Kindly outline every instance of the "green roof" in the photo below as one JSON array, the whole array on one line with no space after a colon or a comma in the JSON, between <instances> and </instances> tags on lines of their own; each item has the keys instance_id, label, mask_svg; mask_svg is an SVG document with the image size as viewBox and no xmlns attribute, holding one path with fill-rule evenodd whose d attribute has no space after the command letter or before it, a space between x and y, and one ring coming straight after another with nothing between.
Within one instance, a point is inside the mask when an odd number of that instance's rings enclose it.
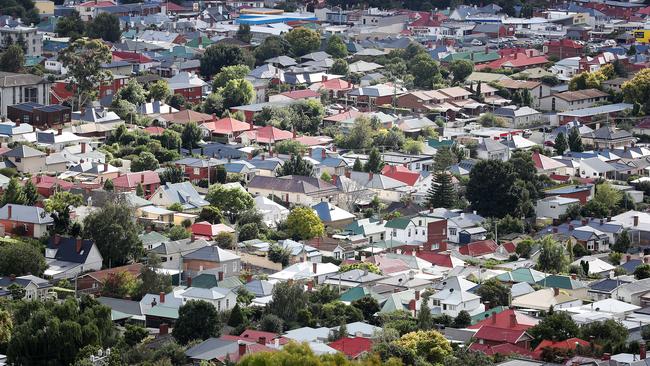
<instances>
[{"instance_id":1,"label":"green roof","mask_svg":"<svg viewBox=\"0 0 650 366\"><path fill-rule=\"evenodd\" d=\"M221 281L218 281L218 276L214 274L208 273L204 273L192 278L192 287L204 288L207 289L215 287L218 287L231 289L240 287L244 284L236 277L229 277L225 278Z\"/></svg>"},{"instance_id":2,"label":"green roof","mask_svg":"<svg viewBox=\"0 0 650 366\"><path fill-rule=\"evenodd\" d=\"M452 140L441 140L441 141L437 139L429 139L427 142L429 146L433 148L450 147L454 145L454 141Z\"/></svg>"},{"instance_id":3,"label":"green roof","mask_svg":"<svg viewBox=\"0 0 650 366\"><path fill-rule=\"evenodd\" d=\"M370 296L380 301L382 300L382 297L366 288L360 287L354 287L356 288L351 288L341 294L339 300L345 302L352 302L360 299L367 296Z\"/></svg>"},{"instance_id":4,"label":"green roof","mask_svg":"<svg viewBox=\"0 0 650 366\"><path fill-rule=\"evenodd\" d=\"M162 306L153 306L146 314L147 316L151 316L164 318L171 319L178 319L179 315L178 314L178 310L177 308L173 308Z\"/></svg>"},{"instance_id":5,"label":"green roof","mask_svg":"<svg viewBox=\"0 0 650 366\"><path fill-rule=\"evenodd\" d=\"M148 246L150 244L161 243L167 241L169 241L169 238L155 231L153 231L146 233L142 234L139 236L144 246Z\"/></svg>"},{"instance_id":6,"label":"green roof","mask_svg":"<svg viewBox=\"0 0 650 366\"><path fill-rule=\"evenodd\" d=\"M202 37L198 37L186 43L185 46L195 48L199 48L200 45L204 48L206 48L214 43L210 38L204 36Z\"/></svg>"},{"instance_id":7,"label":"green roof","mask_svg":"<svg viewBox=\"0 0 650 366\"><path fill-rule=\"evenodd\" d=\"M515 270L501 274L495 277L501 282L520 283L525 282L532 285L537 283L537 281L544 278L544 273L528 268L517 268Z\"/></svg>"},{"instance_id":8,"label":"green roof","mask_svg":"<svg viewBox=\"0 0 650 366\"><path fill-rule=\"evenodd\" d=\"M502 312L503 311L508 309L508 307L504 306L498 306L494 308L492 308L481 313L475 315L471 317L471 324L473 325L487 318L488 318L494 314L498 314Z\"/></svg>"},{"instance_id":9,"label":"green roof","mask_svg":"<svg viewBox=\"0 0 650 366\"><path fill-rule=\"evenodd\" d=\"M458 60L467 60L472 61L476 63L483 63L492 61L500 59L502 57L496 52L489 52L487 53L479 51L477 52L465 51L467 52L459 52L450 54L444 57L441 61L444 62L452 62Z\"/></svg>"},{"instance_id":10,"label":"green roof","mask_svg":"<svg viewBox=\"0 0 650 366\"><path fill-rule=\"evenodd\" d=\"M114 321L122 320L127 319L129 319L133 316L116 310L111 310L111 320Z\"/></svg>"},{"instance_id":11,"label":"green roof","mask_svg":"<svg viewBox=\"0 0 650 366\"><path fill-rule=\"evenodd\" d=\"M577 280L573 280L570 276L554 275L550 275L538 281L537 284L548 288L556 288L568 290L572 290L586 287L582 282Z\"/></svg>"},{"instance_id":12,"label":"green roof","mask_svg":"<svg viewBox=\"0 0 650 366\"><path fill-rule=\"evenodd\" d=\"M411 218L399 217L401 218L396 218L386 222L385 227L386 228L402 229L402 230L406 229L411 222Z\"/></svg>"}]
</instances>

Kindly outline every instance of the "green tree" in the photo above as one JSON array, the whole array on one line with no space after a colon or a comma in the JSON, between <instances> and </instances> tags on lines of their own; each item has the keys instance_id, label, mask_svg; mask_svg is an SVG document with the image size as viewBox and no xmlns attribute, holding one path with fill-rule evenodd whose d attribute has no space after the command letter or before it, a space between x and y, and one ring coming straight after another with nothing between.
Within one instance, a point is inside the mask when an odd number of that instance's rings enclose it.
<instances>
[{"instance_id":1,"label":"green tree","mask_svg":"<svg viewBox=\"0 0 650 366\"><path fill-rule=\"evenodd\" d=\"M180 307L178 311L178 318L172 332L173 337L180 343L184 345L195 339L202 340L212 337L218 337L220 333L222 325L220 321L218 312L212 304L202 300L190 300Z\"/></svg>"},{"instance_id":2,"label":"green tree","mask_svg":"<svg viewBox=\"0 0 650 366\"><path fill-rule=\"evenodd\" d=\"M69 231L71 222L70 217L71 208L81 206L83 203L83 196L64 191L59 191L44 201L44 209L51 214L54 221L54 232L61 234L67 233Z\"/></svg>"},{"instance_id":3,"label":"green tree","mask_svg":"<svg viewBox=\"0 0 650 366\"><path fill-rule=\"evenodd\" d=\"M10 313L6 310L0 310L0 344L6 344L9 342L13 328L13 321Z\"/></svg>"},{"instance_id":4,"label":"green tree","mask_svg":"<svg viewBox=\"0 0 650 366\"><path fill-rule=\"evenodd\" d=\"M436 207L452 208L456 205L457 195L454 187L453 187L451 174L442 171L435 173L431 186L427 193L427 201L430 207L438 208Z\"/></svg>"},{"instance_id":5,"label":"green tree","mask_svg":"<svg viewBox=\"0 0 650 366\"><path fill-rule=\"evenodd\" d=\"M292 109L296 117L292 123L293 128L297 131L307 133L316 134L322 122L325 112L324 108L320 101L314 100L309 100L305 101L300 101L291 104L290 108Z\"/></svg>"},{"instance_id":6,"label":"green tree","mask_svg":"<svg viewBox=\"0 0 650 366\"><path fill-rule=\"evenodd\" d=\"M279 317L273 314L265 314L260 320L259 325L259 329L262 331L271 332L279 334L283 333L284 324L283 320Z\"/></svg>"},{"instance_id":7,"label":"green tree","mask_svg":"<svg viewBox=\"0 0 650 366\"><path fill-rule=\"evenodd\" d=\"M614 244L611 248L613 251L621 253L627 253L630 247L631 243L629 233L627 229L625 229L619 235L616 239L615 243Z\"/></svg>"},{"instance_id":8,"label":"green tree","mask_svg":"<svg viewBox=\"0 0 650 366\"><path fill-rule=\"evenodd\" d=\"M613 319L606 319L608 320L594 322L583 324L580 328L580 337L583 339L593 339L595 344L602 346L604 351L612 353L621 352L627 345L627 343L629 332L625 326L617 320Z\"/></svg>"},{"instance_id":9,"label":"green tree","mask_svg":"<svg viewBox=\"0 0 650 366\"><path fill-rule=\"evenodd\" d=\"M624 83L622 89L625 101L641 107L637 109L641 109L646 115L650 113L650 69L643 69L634 75L634 77L628 81Z\"/></svg>"},{"instance_id":10,"label":"green tree","mask_svg":"<svg viewBox=\"0 0 650 366\"><path fill-rule=\"evenodd\" d=\"M225 110L235 106L245 105L251 103L255 97L255 92L253 86L250 81L243 79L236 79L232 80L229 80L221 91L221 95L223 96L223 103Z\"/></svg>"},{"instance_id":11,"label":"green tree","mask_svg":"<svg viewBox=\"0 0 650 366\"><path fill-rule=\"evenodd\" d=\"M328 38L326 50L324 51L334 58L337 59L342 59L348 56L347 47L340 37L334 35Z\"/></svg>"},{"instance_id":12,"label":"green tree","mask_svg":"<svg viewBox=\"0 0 650 366\"><path fill-rule=\"evenodd\" d=\"M622 200L623 196L622 192L612 187L610 183L605 182L596 186L596 192L594 196L593 200L599 203L608 208L611 213L612 208L615 208L621 200Z\"/></svg>"},{"instance_id":13,"label":"green tree","mask_svg":"<svg viewBox=\"0 0 650 366\"><path fill-rule=\"evenodd\" d=\"M137 106L146 103L147 99L147 93L140 83L134 78L133 78L128 81L126 85L118 90L115 95L113 101L122 100L127 101L132 104Z\"/></svg>"},{"instance_id":14,"label":"green tree","mask_svg":"<svg viewBox=\"0 0 650 366\"><path fill-rule=\"evenodd\" d=\"M190 237L190 232L182 226L176 225L172 226L167 233L167 238L168 236L169 240L175 241L177 240L186 239Z\"/></svg>"},{"instance_id":15,"label":"green tree","mask_svg":"<svg viewBox=\"0 0 650 366\"><path fill-rule=\"evenodd\" d=\"M283 140L276 143L273 149L280 154L285 154L302 155L307 149L307 147L298 141L290 139L286 139L288 140Z\"/></svg>"},{"instance_id":16,"label":"green tree","mask_svg":"<svg viewBox=\"0 0 650 366\"><path fill-rule=\"evenodd\" d=\"M323 305L321 311L320 323L327 327L334 327L338 325L361 321L364 319L362 311L356 307L349 305L347 305L340 301L333 301Z\"/></svg>"},{"instance_id":17,"label":"green tree","mask_svg":"<svg viewBox=\"0 0 650 366\"><path fill-rule=\"evenodd\" d=\"M0 56L0 71L9 72L19 72L22 68L25 62L24 52L22 48L17 44L13 44L8 47Z\"/></svg>"},{"instance_id":18,"label":"green tree","mask_svg":"<svg viewBox=\"0 0 650 366\"><path fill-rule=\"evenodd\" d=\"M164 171L159 174L161 182L161 184L170 183L178 183L183 182L185 175L181 167L175 166L170 166L166 167ZM176 134L176 132L170 131ZM169 130L164 131L168 132Z\"/></svg>"},{"instance_id":19,"label":"green tree","mask_svg":"<svg viewBox=\"0 0 650 366\"><path fill-rule=\"evenodd\" d=\"M220 232L215 236L214 240L217 245L222 248L227 249L233 249L235 244L235 238L233 234L228 232Z\"/></svg>"},{"instance_id":20,"label":"green tree","mask_svg":"<svg viewBox=\"0 0 650 366\"><path fill-rule=\"evenodd\" d=\"M236 38L237 39L245 43L250 43L252 36L250 25L246 24L240 24L237 32L235 36Z\"/></svg>"},{"instance_id":21,"label":"green tree","mask_svg":"<svg viewBox=\"0 0 650 366\"><path fill-rule=\"evenodd\" d=\"M86 34L91 38L102 38L104 41L113 42L119 41L121 33L119 20L116 15L102 12L87 23L86 30Z\"/></svg>"},{"instance_id":22,"label":"green tree","mask_svg":"<svg viewBox=\"0 0 650 366\"><path fill-rule=\"evenodd\" d=\"M256 224L250 223L248 224L241 225L239 232L239 240L241 241L245 241L254 239L258 239L260 233L259 228Z\"/></svg>"},{"instance_id":23,"label":"green tree","mask_svg":"<svg viewBox=\"0 0 650 366\"><path fill-rule=\"evenodd\" d=\"M137 280L134 275L125 270L109 274L102 282L102 296L120 298L124 298L132 296L136 293L138 286Z\"/></svg>"},{"instance_id":24,"label":"green tree","mask_svg":"<svg viewBox=\"0 0 650 366\"><path fill-rule=\"evenodd\" d=\"M148 87L148 95L149 99L163 102L167 100L171 96L171 92L167 80L162 79L152 83Z\"/></svg>"},{"instance_id":25,"label":"green tree","mask_svg":"<svg viewBox=\"0 0 650 366\"><path fill-rule=\"evenodd\" d=\"M644 264L640 265L635 268L633 273L636 279L639 280L643 279L650 278L650 265L648 264Z\"/></svg>"},{"instance_id":26,"label":"green tree","mask_svg":"<svg viewBox=\"0 0 650 366\"><path fill-rule=\"evenodd\" d=\"M557 136L554 142L554 144L555 150L557 155L563 155L564 153L568 148L568 143L566 137L561 131Z\"/></svg>"},{"instance_id":27,"label":"green tree","mask_svg":"<svg viewBox=\"0 0 650 366\"><path fill-rule=\"evenodd\" d=\"M33 206L38 201L39 195L36 187L32 182L31 180L28 180L25 184L23 188L23 195L25 199L25 203L24 204L28 206Z\"/></svg>"},{"instance_id":28,"label":"green tree","mask_svg":"<svg viewBox=\"0 0 650 366\"><path fill-rule=\"evenodd\" d=\"M582 140L580 135L579 130L576 126L570 130L568 138L568 144L571 152L582 152L583 150Z\"/></svg>"},{"instance_id":29,"label":"green tree","mask_svg":"<svg viewBox=\"0 0 650 366\"><path fill-rule=\"evenodd\" d=\"M422 141L413 139L406 139L403 146L403 151L408 154L421 154L424 150L424 144Z\"/></svg>"},{"instance_id":30,"label":"green tree","mask_svg":"<svg viewBox=\"0 0 650 366\"><path fill-rule=\"evenodd\" d=\"M47 267L44 257L39 248L34 245L19 241L11 243L0 246L0 275L5 276L13 275L20 276L28 274L32 274L39 277Z\"/></svg>"},{"instance_id":31,"label":"green tree","mask_svg":"<svg viewBox=\"0 0 650 366\"><path fill-rule=\"evenodd\" d=\"M223 214L219 208L212 206L203 207L196 222L206 221L212 224L216 224L224 222L224 218Z\"/></svg>"},{"instance_id":32,"label":"green tree","mask_svg":"<svg viewBox=\"0 0 650 366\"><path fill-rule=\"evenodd\" d=\"M534 344L536 345L544 340L561 341L574 337L578 337L580 333L577 325L568 313L563 311L560 311L549 314L544 318L535 326L529 329L528 332L534 339Z\"/></svg>"},{"instance_id":33,"label":"green tree","mask_svg":"<svg viewBox=\"0 0 650 366\"><path fill-rule=\"evenodd\" d=\"M458 162L458 158L450 148L446 147L440 147L437 151L434 157L434 167L435 171L445 171L451 166Z\"/></svg>"},{"instance_id":34,"label":"green tree","mask_svg":"<svg viewBox=\"0 0 650 366\"><path fill-rule=\"evenodd\" d=\"M245 317L240 306L239 307L239 303L237 303L233 309L231 311L230 316L228 320L227 325L235 328L245 324Z\"/></svg>"},{"instance_id":35,"label":"green tree","mask_svg":"<svg viewBox=\"0 0 650 366\"><path fill-rule=\"evenodd\" d=\"M159 273L157 270L160 266L160 258L154 252L149 252L147 255L147 263L141 268L140 275L139 287L137 291L138 298L142 297L146 294L159 294L160 292L169 293L172 289L172 285L171 276L163 273Z\"/></svg>"},{"instance_id":36,"label":"green tree","mask_svg":"<svg viewBox=\"0 0 650 366\"><path fill-rule=\"evenodd\" d=\"M131 172L152 171L158 169L160 165L158 161L152 152L144 151L138 156L133 159L131 165Z\"/></svg>"},{"instance_id":37,"label":"green tree","mask_svg":"<svg viewBox=\"0 0 650 366\"><path fill-rule=\"evenodd\" d=\"M294 56L299 57L319 49L321 42L320 35L316 32L307 28L297 27L288 32L285 36L286 41L289 43L291 51Z\"/></svg>"},{"instance_id":38,"label":"green tree","mask_svg":"<svg viewBox=\"0 0 650 366\"><path fill-rule=\"evenodd\" d=\"M313 167L311 163L303 159L301 155L292 155L289 160L285 161L283 165L279 168L277 172L277 176L285 176L289 175L304 176L311 177L313 174Z\"/></svg>"},{"instance_id":39,"label":"green tree","mask_svg":"<svg viewBox=\"0 0 650 366\"><path fill-rule=\"evenodd\" d=\"M481 301L485 303L489 303L491 307L502 306L510 306L510 289L506 286L502 284L499 280L495 278L491 278L480 285L480 287L476 290L476 294L481 297Z\"/></svg>"},{"instance_id":40,"label":"green tree","mask_svg":"<svg viewBox=\"0 0 650 366\"><path fill-rule=\"evenodd\" d=\"M232 223L236 222L242 212L252 209L254 206L253 198L245 191L238 188L227 188L219 184L217 184L210 187L205 198L211 205L219 209L230 221Z\"/></svg>"},{"instance_id":41,"label":"green tree","mask_svg":"<svg viewBox=\"0 0 650 366\"><path fill-rule=\"evenodd\" d=\"M185 98L183 95L179 94L174 94L169 98L168 103L171 107L176 109L180 109L185 106L186 102Z\"/></svg>"},{"instance_id":42,"label":"green tree","mask_svg":"<svg viewBox=\"0 0 650 366\"><path fill-rule=\"evenodd\" d=\"M126 324L125 329L124 336L124 340L126 344L132 347L138 344L143 340L148 337L149 333L148 333L147 329L141 326L132 324Z\"/></svg>"},{"instance_id":43,"label":"green tree","mask_svg":"<svg viewBox=\"0 0 650 366\"><path fill-rule=\"evenodd\" d=\"M425 296L422 301L420 305L420 309L417 314L417 325L419 330L431 330L434 326L434 320L431 314L430 309L428 305L428 300Z\"/></svg>"},{"instance_id":44,"label":"green tree","mask_svg":"<svg viewBox=\"0 0 650 366\"><path fill-rule=\"evenodd\" d=\"M102 68L102 64L111 62L112 58L110 50L108 46L99 40L91 40L80 38L71 43L68 47L59 53L58 59L68 70L69 81L67 86L72 89L77 102L76 107L84 106L87 100L92 100L97 94L100 85L104 84L112 79L111 73Z\"/></svg>"},{"instance_id":45,"label":"green tree","mask_svg":"<svg viewBox=\"0 0 650 366\"><path fill-rule=\"evenodd\" d=\"M270 36L265 38L260 45L255 48L254 53L257 65L263 64L266 60L283 55L287 55L290 50L290 46L288 42L282 37L278 36Z\"/></svg>"},{"instance_id":46,"label":"green tree","mask_svg":"<svg viewBox=\"0 0 650 366\"><path fill-rule=\"evenodd\" d=\"M400 346L412 352L417 356L434 365L442 364L443 360L452 354L452 350L451 346L441 333L435 330L429 330L427 331L418 331L405 334L400 338L394 342L398 346Z\"/></svg>"},{"instance_id":47,"label":"green tree","mask_svg":"<svg viewBox=\"0 0 650 366\"><path fill-rule=\"evenodd\" d=\"M365 320L369 322L373 321L376 313L381 309L377 300L370 296L365 296L352 302L351 305L359 309L362 313Z\"/></svg>"},{"instance_id":48,"label":"green tree","mask_svg":"<svg viewBox=\"0 0 650 366\"><path fill-rule=\"evenodd\" d=\"M515 184L516 176L511 165L501 161L495 160L482 160L477 163L471 171L466 190L466 197L471 202L472 206L481 215L488 217L502 217L509 213L515 212L520 203L515 191Z\"/></svg>"},{"instance_id":49,"label":"green tree","mask_svg":"<svg viewBox=\"0 0 650 366\"><path fill-rule=\"evenodd\" d=\"M251 68L254 64L254 59L251 53L246 49L235 45L219 43L220 44L213 45L207 48L200 60L200 73L205 77L211 77L221 71L222 68L226 66L237 65L245 65Z\"/></svg>"},{"instance_id":50,"label":"green tree","mask_svg":"<svg viewBox=\"0 0 650 366\"><path fill-rule=\"evenodd\" d=\"M538 259L536 268L541 271L555 273L559 273L564 271L568 265L567 256L565 255L563 246L554 240L552 236L549 235L544 237L539 241L540 249L540 253Z\"/></svg>"},{"instance_id":51,"label":"green tree","mask_svg":"<svg viewBox=\"0 0 650 366\"><path fill-rule=\"evenodd\" d=\"M435 61L432 58L428 53L418 53L413 59L409 61L409 70L413 78L414 85L419 88L430 89L436 85L442 83L442 77L440 71L440 65Z\"/></svg>"},{"instance_id":52,"label":"green tree","mask_svg":"<svg viewBox=\"0 0 650 366\"><path fill-rule=\"evenodd\" d=\"M73 41L83 36L85 29L85 25L78 11L74 10L66 16L60 17L57 19L55 31L59 37L70 37L72 42Z\"/></svg>"},{"instance_id":53,"label":"green tree","mask_svg":"<svg viewBox=\"0 0 650 366\"><path fill-rule=\"evenodd\" d=\"M449 71L453 74L453 82L456 84L461 84L471 75L474 70L474 65L472 61L466 60L455 60L450 63L449 67Z\"/></svg>"},{"instance_id":54,"label":"green tree","mask_svg":"<svg viewBox=\"0 0 650 366\"><path fill-rule=\"evenodd\" d=\"M331 69L330 67L329 72L335 75L340 75L347 76L349 73L349 67L348 62L344 59L335 59L333 63Z\"/></svg>"},{"instance_id":55,"label":"green tree","mask_svg":"<svg viewBox=\"0 0 650 366\"><path fill-rule=\"evenodd\" d=\"M359 158L356 158L353 165L352 170L358 172L362 172L363 170L363 165L360 160Z\"/></svg>"},{"instance_id":56,"label":"green tree","mask_svg":"<svg viewBox=\"0 0 650 366\"><path fill-rule=\"evenodd\" d=\"M364 168L365 171L376 173L380 173L384 165L384 163L378 149L377 148L373 148L370 153L369 156L368 160Z\"/></svg>"},{"instance_id":57,"label":"green tree","mask_svg":"<svg viewBox=\"0 0 650 366\"><path fill-rule=\"evenodd\" d=\"M121 202L107 202L102 208L89 214L84 220L84 237L93 239L102 256L105 264L109 267L122 265L128 263L129 260L138 259L142 250L142 244L139 238L140 229L133 219L134 215L133 209L128 204Z\"/></svg>"},{"instance_id":58,"label":"green tree","mask_svg":"<svg viewBox=\"0 0 650 366\"><path fill-rule=\"evenodd\" d=\"M348 135L339 137L338 145L342 147L353 149L362 150L369 148L372 143L373 128L372 128L370 119L366 117L357 117L354 122L354 124Z\"/></svg>"},{"instance_id":59,"label":"green tree","mask_svg":"<svg viewBox=\"0 0 650 366\"><path fill-rule=\"evenodd\" d=\"M183 148L190 150L195 148L199 146L198 143L201 139L202 134L200 129L195 122L188 122L183 128L181 135L181 139Z\"/></svg>"},{"instance_id":60,"label":"green tree","mask_svg":"<svg viewBox=\"0 0 650 366\"><path fill-rule=\"evenodd\" d=\"M321 237L324 233L324 225L314 210L309 207L295 207L290 213L287 218L287 225L289 229L289 233L295 240L309 240L315 237Z\"/></svg>"},{"instance_id":61,"label":"green tree","mask_svg":"<svg viewBox=\"0 0 650 366\"><path fill-rule=\"evenodd\" d=\"M236 79L243 79L250 73L251 69L246 65L233 65L224 67L213 77L213 90L227 86L228 81Z\"/></svg>"},{"instance_id":62,"label":"green tree","mask_svg":"<svg viewBox=\"0 0 650 366\"><path fill-rule=\"evenodd\" d=\"M144 193L145 194L143 185L141 183L137 183L139 184L136 187L136 195L139 197L144 197Z\"/></svg>"},{"instance_id":63,"label":"green tree","mask_svg":"<svg viewBox=\"0 0 650 366\"><path fill-rule=\"evenodd\" d=\"M516 244L515 251L519 257L524 258L529 258L532 250L532 247L534 243L531 239L526 239Z\"/></svg>"},{"instance_id":64,"label":"green tree","mask_svg":"<svg viewBox=\"0 0 650 366\"><path fill-rule=\"evenodd\" d=\"M104 182L103 189L108 192L112 192L114 190L114 186L112 180L110 179L108 179Z\"/></svg>"},{"instance_id":65,"label":"green tree","mask_svg":"<svg viewBox=\"0 0 650 366\"><path fill-rule=\"evenodd\" d=\"M298 312L307 305L306 295L301 284L289 282L282 282L275 285L272 292L272 299L267 306L268 312L280 318L286 323L292 323L296 321Z\"/></svg>"},{"instance_id":66,"label":"green tree","mask_svg":"<svg viewBox=\"0 0 650 366\"><path fill-rule=\"evenodd\" d=\"M453 325L456 328L465 328L470 325L471 325L471 316L467 311L463 310L461 310L458 314L454 320Z\"/></svg>"},{"instance_id":67,"label":"green tree","mask_svg":"<svg viewBox=\"0 0 650 366\"><path fill-rule=\"evenodd\" d=\"M11 178L5 190L2 195L1 206L4 206L9 203L14 204L18 204L22 205L25 204L26 200L23 190L17 178L13 177L15 178Z\"/></svg>"}]
</instances>

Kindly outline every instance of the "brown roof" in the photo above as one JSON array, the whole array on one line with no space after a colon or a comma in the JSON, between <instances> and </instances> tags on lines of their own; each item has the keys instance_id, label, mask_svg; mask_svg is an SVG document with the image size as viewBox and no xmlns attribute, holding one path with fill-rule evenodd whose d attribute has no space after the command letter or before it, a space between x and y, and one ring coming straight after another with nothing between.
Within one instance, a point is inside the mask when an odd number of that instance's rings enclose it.
<instances>
[{"instance_id":1,"label":"brown roof","mask_svg":"<svg viewBox=\"0 0 650 366\"><path fill-rule=\"evenodd\" d=\"M540 85L542 83L539 81L526 81L522 80L504 79L505 80L500 80L498 83L502 86L508 89L532 89Z\"/></svg>"},{"instance_id":2,"label":"brown roof","mask_svg":"<svg viewBox=\"0 0 650 366\"><path fill-rule=\"evenodd\" d=\"M139 263L136 263L127 265L88 273L83 276L88 276L100 282L104 281L109 275L121 272L128 272L137 277L138 277L143 266L143 264Z\"/></svg>"},{"instance_id":3,"label":"brown roof","mask_svg":"<svg viewBox=\"0 0 650 366\"><path fill-rule=\"evenodd\" d=\"M585 89L587 90L572 91L568 91L560 93L553 94L553 96L562 99L566 101L574 101L587 99L599 97L604 97L608 96L608 94L597 89Z\"/></svg>"},{"instance_id":4,"label":"brown roof","mask_svg":"<svg viewBox=\"0 0 650 366\"><path fill-rule=\"evenodd\" d=\"M192 110L186 109L173 113L161 114L160 118L173 123L186 124L190 122L195 122L198 124L205 122L212 121L214 116L198 112Z\"/></svg>"}]
</instances>

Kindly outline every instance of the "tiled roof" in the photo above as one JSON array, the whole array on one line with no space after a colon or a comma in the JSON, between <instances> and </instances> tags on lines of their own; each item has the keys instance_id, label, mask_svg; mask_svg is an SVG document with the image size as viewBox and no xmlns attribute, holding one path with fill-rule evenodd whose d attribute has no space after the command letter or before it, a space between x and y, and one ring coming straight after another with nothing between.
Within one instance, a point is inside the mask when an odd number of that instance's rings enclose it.
<instances>
[{"instance_id":1,"label":"tiled roof","mask_svg":"<svg viewBox=\"0 0 650 366\"><path fill-rule=\"evenodd\" d=\"M381 174L391 178L395 179L404 183L410 186L412 186L417 182L420 177L420 173L414 172L403 166L398 166L386 165L381 169Z\"/></svg>"},{"instance_id":2,"label":"tiled roof","mask_svg":"<svg viewBox=\"0 0 650 366\"><path fill-rule=\"evenodd\" d=\"M492 239L487 239L489 240L476 241L460 247L459 252L464 255L474 256L480 256L489 254L493 254L497 250L498 246Z\"/></svg>"},{"instance_id":3,"label":"tiled roof","mask_svg":"<svg viewBox=\"0 0 650 366\"><path fill-rule=\"evenodd\" d=\"M372 346L372 340L368 339L369 338L357 337L353 338L349 337L345 337L337 340L329 344L329 346L343 353L347 356L354 359L358 357L371 350Z\"/></svg>"},{"instance_id":4,"label":"tiled roof","mask_svg":"<svg viewBox=\"0 0 650 366\"><path fill-rule=\"evenodd\" d=\"M112 180L114 186L123 188L134 189L136 188L138 184L146 185L153 184L158 184L161 182L158 173L153 171L141 171L143 172L127 173L117 177Z\"/></svg>"},{"instance_id":5,"label":"tiled roof","mask_svg":"<svg viewBox=\"0 0 650 366\"><path fill-rule=\"evenodd\" d=\"M251 128L251 125L249 124L230 117L222 118L216 121L203 123L201 126L208 129L213 133L225 135L236 133L248 130Z\"/></svg>"}]
</instances>

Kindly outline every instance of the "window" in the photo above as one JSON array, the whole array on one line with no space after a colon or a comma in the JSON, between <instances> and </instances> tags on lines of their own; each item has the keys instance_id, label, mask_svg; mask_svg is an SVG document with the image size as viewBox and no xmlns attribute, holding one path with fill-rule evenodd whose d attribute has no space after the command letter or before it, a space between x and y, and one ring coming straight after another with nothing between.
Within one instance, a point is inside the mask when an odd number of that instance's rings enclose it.
<instances>
[{"instance_id":1,"label":"window","mask_svg":"<svg viewBox=\"0 0 650 366\"><path fill-rule=\"evenodd\" d=\"M397 236L397 232L396 229L393 229L391 233L392 238L393 237L396 237Z\"/></svg>"},{"instance_id":2,"label":"window","mask_svg":"<svg viewBox=\"0 0 650 366\"><path fill-rule=\"evenodd\" d=\"M194 168L193 170L193 174L195 175L199 175L200 173L200 168Z\"/></svg>"},{"instance_id":3,"label":"window","mask_svg":"<svg viewBox=\"0 0 650 366\"><path fill-rule=\"evenodd\" d=\"M454 236L457 234L457 229L455 228L450 228L449 231L449 235Z\"/></svg>"},{"instance_id":4,"label":"window","mask_svg":"<svg viewBox=\"0 0 650 366\"><path fill-rule=\"evenodd\" d=\"M221 301L217 301L217 310L220 311L221 309Z\"/></svg>"},{"instance_id":5,"label":"window","mask_svg":"<svg viewBox=\"0 0 650 366\"><path fill-rule=\"evenodd\" d=\"M226 309L230 308L229 307L229 299L226 299Z\"/></svg>"},{"instance_id":6,"label":"window","mask_svg":"<svg viewBox=\"0 0 650 366\"><path fill-rule=\"evenodd\" d=\"M407 233L409 238L410 236L411 238L411 229L408 229Z\"/></svg>"},{"instance_id":7,"label":"window","mask_svg":"<svg viewBox=\"0 0 650 366\"><path fill-rule=\"evenodd\" d=\"M33 87L26 87L25 89L24 87L23 98L23 102L30 102L37 103L38 101L38 92L37 88Z\"/></svg>"}]
</instances>

